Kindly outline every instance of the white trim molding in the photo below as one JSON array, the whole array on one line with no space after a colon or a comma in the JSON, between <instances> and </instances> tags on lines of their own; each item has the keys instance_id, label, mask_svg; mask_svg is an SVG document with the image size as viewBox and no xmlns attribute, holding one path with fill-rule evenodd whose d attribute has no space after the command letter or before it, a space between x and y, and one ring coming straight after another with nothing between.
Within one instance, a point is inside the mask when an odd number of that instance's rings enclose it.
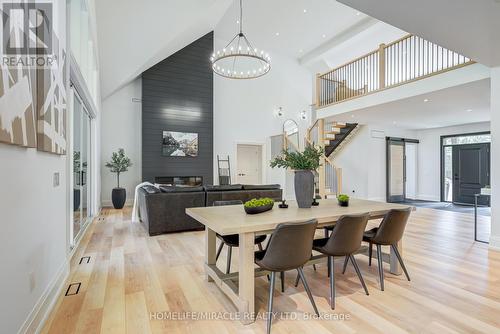
<instances>
[{"instance_id":1,"label":"white trim molding","mask_svg":"<svg viewBox=\"0 0 500 334\"><path fill-rule=\"evenodd\" d=\"M67 258L63 263L55 276L34 306L32 310L18 332L18 334L31 333L40 333L47 319L54 307L62 291L65 287L65 282L69 276L69 263Z\"/></svg>"},{"instance_id":2,"label":"white trim molding","mask_svg":"<svg viewBox=\"0 0 500 334\"><path fill-rule=\"evenodd\" d=\"M490 241L489 248L492 250L496 251L500 251L500 236L495 236L491 235L490 238L489 243Z\"/></svg>"}]
</instances>

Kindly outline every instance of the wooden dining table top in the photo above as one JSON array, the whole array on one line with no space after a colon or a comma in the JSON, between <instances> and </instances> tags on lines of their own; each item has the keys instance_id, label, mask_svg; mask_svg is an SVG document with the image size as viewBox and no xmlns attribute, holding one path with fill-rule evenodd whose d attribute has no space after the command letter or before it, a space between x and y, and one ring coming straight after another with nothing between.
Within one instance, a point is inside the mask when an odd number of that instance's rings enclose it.
<instances>
[{"instance_id":1,"label":"wooden dining table top","mask_svg":"<svg viewBox=\"0 0 500 334\"><path fill-rule=\"evenodd\" d=\"M275 229L278 224L289 222L300 222L312 219L318 219L318 227L334 224L342 215L351 215L356 214L369 213L371 219L383 217L386 213L392 209L402 209L412 207L411 205L381 202L361 199L351 198L348 207L340 207L336 199L329 199L319 200L319 205L308 208L298 208L296 201L291 201L287 202L289 207L285 209L279 208L276 202L272 210L263 213L251 215L246 213L242 205L219 206L190 208L186 208L186 214L217 233L221 235L238 234L252 232L258 233L271 231Z\"/></svg>"}]
</instances>

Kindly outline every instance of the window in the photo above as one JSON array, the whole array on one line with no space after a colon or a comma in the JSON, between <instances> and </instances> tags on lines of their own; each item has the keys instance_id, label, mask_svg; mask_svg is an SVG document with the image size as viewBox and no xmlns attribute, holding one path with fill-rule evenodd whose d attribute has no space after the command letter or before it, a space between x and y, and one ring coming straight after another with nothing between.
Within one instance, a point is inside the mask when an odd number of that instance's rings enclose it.
<instances>
[{"instance_id":1,"label":"window","mask_svg":"<svg viewBox=\"0 0 500 334\"><path fill-rule=\"evenodd\" d=\"M443 146L454 145L472 144L483 143L490 143L491 141L491 134L479 134L475 135L465 135L461 136L447 137L443 138Z\"/></svg>"}]
</instances>

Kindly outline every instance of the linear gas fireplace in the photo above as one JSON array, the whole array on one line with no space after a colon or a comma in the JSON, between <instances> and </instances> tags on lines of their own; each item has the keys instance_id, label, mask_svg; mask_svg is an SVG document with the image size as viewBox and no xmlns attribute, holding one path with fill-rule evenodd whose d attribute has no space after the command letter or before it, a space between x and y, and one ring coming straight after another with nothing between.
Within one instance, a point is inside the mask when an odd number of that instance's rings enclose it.
<instances>
[{"instance_id":1,"label":"linear gas fireplace","mask_svg":"<svg viewBox=\"0 0 500 334\"><path fill-rule=\"evenodd\" d=\"M203 184L203 177L199 176L162 176L158 177L155 177L155 183L164 184L174 185L185 186L202 186Z\"/></svg>"}]
</instances>

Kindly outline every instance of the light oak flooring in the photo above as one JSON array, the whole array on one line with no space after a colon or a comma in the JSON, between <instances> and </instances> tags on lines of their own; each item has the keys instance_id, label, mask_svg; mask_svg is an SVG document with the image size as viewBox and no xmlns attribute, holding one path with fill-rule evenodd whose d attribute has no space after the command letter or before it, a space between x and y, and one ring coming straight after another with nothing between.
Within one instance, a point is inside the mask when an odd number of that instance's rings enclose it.
<instances>
[{"instance_id":1,"label":"light oak flooring","mask_svg":"<svg viewBox=\"0 0 500 334\"><path fill-rule=\"evenodd\" d=\"M346 316L348 320L304 320L305 316L312 314L312 308L302 286L294 287L295 272L287 272L285 293L280 292L278 279L276 286L274 312L291 312L299 320L274 320L272 333L500 333L500 253L489 250L487 245L472 242L472 217L468 214L420 208L412 214L404 239L404 258L412 279L409 283L404 277L391 275L386 264L386 291L379 291L376 260L369 268L366 256L358 255L357 259L371 295L365 296L351 265L345 275L341 274L343 259L336 259L337 307L335 311L330 310L328 302L328 279L325 264L318 265L316 273L310 266L304 270L320 312L324 315ZM203 270L204 254L204 232L188 232L148 237L141 225L130 221L130 209L120 210L107 209L91 224L72 261L70 278L67 283L82 282L79 293L70 297L62 295L45 325L44 333L265 333L265 320L259 319L253 324L244 327L239 321L223 320L151 320L151 313L168 312L236 312L235 308L215 285L206 281ZM256 311L266 312L268 283L265 277L256 279ZM224 249L218 264L224 271L226 250ZM232 270L237 270L237 249L233 253ZM90 263L79 264L81 256L91 256ZM489 217L479 217L485 227Z\"/></svg>"}]
</instances>

